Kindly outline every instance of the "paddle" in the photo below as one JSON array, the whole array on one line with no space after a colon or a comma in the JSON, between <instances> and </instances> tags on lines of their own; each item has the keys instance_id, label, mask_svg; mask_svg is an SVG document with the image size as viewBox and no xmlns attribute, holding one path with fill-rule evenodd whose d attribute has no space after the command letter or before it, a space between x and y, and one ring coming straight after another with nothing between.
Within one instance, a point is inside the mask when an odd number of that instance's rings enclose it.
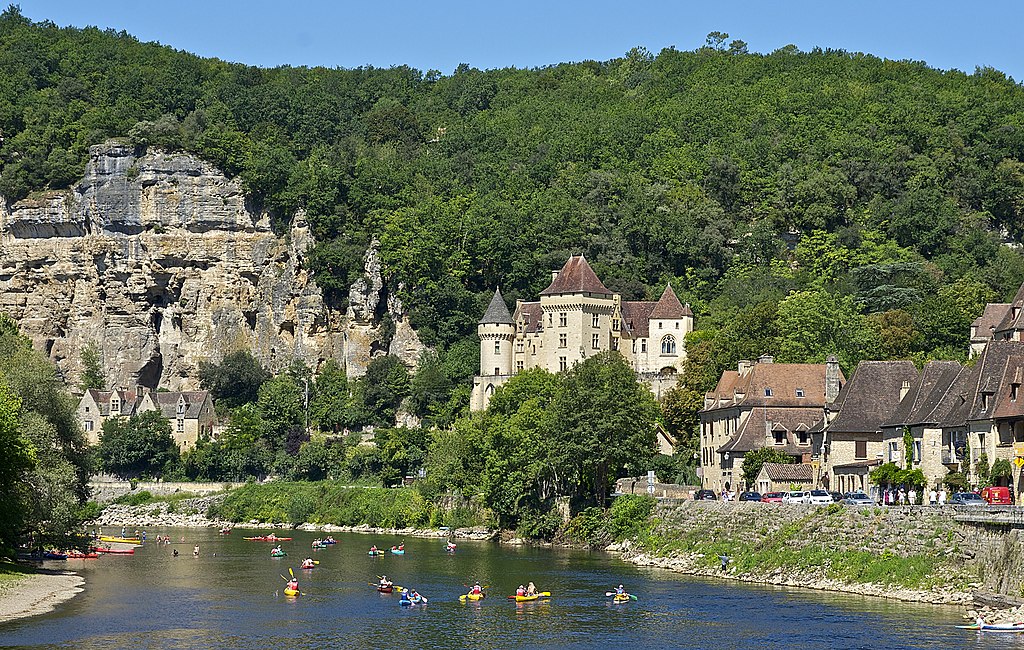
<instances>
[{"instance_id":1,"label":"paddle","mask_svg":"<svg viewBox=\"0 0 1024 650\"><path fill-rule=\"evenodd\" d=\"M612 592L610 591L605 593L606 597L609 597L617 595L616 592ZM625 594L623 595L628 595L631 600L638 600L637 596L636 596L632 594Z\"/></svg>"}]
</instances>

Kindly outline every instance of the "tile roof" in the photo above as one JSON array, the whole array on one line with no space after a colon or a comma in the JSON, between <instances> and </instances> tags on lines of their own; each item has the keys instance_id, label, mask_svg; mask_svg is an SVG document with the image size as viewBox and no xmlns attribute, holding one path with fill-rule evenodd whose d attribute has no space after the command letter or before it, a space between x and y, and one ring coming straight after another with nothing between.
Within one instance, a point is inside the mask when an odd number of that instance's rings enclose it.
<instances>
[{"instance_id":1,"label":"tile roof","mask_svg":"<svg viewBox=\"0 0 1024 650\"><path fill-rule=\"evenodd\" d=\"M1024 342L996 340L989 342L971 370L970 379L966 383L966 398L964 402L969 405L966 411L966 420L982 420L991 418L997 405L996 395L1006 393L1006 403L1003 410L1008 414L1015 410L1019 411L1015 404L1009 402L1009 385L1001 386L1001 382L1006 376L1007 367L1015 368L1024 363ZM987 407L981 396L982 391L990 394ZM1014 375L1012 370L1010 378Z\"/></svg>"},{"instance_id":2,"label":"tile roof","mask_svg":"<svg viewBox=\"0 0 1024 650\"><path fill-rule=\"evenodd\" d=\"M775 407L783 406L823 408L825 404L825 364L782 364L758 362L743 376L728 370L723 373L718 385L707 397L717 403L707 409L760 405ZM845 378L840 371L840 383L845 384ZM797 390L803 391L803 397L797 397ZM719 407L718 402L724 399L725 403Z\"/></svg>"},{"instance_id":3,"label":"tile roof","mask_svg":"<svg viewBox=\"0 0 1024 650\"><path fill-rule=\"evenodd\" d=\"M803 464L763 463L761 471L767 474L768 478L772 481L809 481L813 480L813 468L809 464Z\"/></svg>"},{"instance_id":4,"label":"tile roof","mask_svg":"<svg viewBox=\"0 0 1024 650\"><path fill-rule=\"evenodd\" d=\"M849 381L842 389L836 403L831 407L833 411L838 411L838 415L829 426L829 431L847 433L874 432L879 431L882 425L893 413L900 403L900 392L905 380L911 386L917 381L918 371L911 361L862 361L857 367Z\"/></svg>"},{"instance_id":5,"label":"tile roof","mask_svg":"<svg viewBox=\"0 0 1024 650\"><path fill-rule=\"evenodd\" d=\"M656 303L649 301L623 301L620 305L620 310L622 315L621 332L624 338L647 338L649 334L649 322Z\"/></svg>"},{"instance_id":6,"label":"tile roof","mask_svg":"<svg viewBox=\"0 0 1024 650\"><path fill-rule=\"evenodd\" d=\"M512 317L505 302L504 301L499 289L496 289L487 309L478 324L513 324Z\"/></svg>"},{"instance_id":7,"label":"tile roof","mask_svg":"<svg viewBox=\"0 0 1024 650\"><path fill-rule=\"evenodd\" d=\"M995 328L994 331L996 334L1007 331L1024 329L1024 284L1022 284L1006 312L1003 318ZM1014 311L1016 311L1016 317L1014 317Z\"/></svg>"},{"instance_id":8,"label":"tile roof","mask_svg":"<svg viewBox=\"0 0 1024 650\"><path fill-rule=\"evenodd\" d=\"M541 292L540 296L551 295L588 293L593 294L613 295L611 291L604 285L582 255L570 257L551 284Z\"/></svg>"},{"instance_id":9,"label":"tile roof","mask_svg":"<svg viewBox=\"0 0 1024 650\"><path fill-rule=\"evenodd\" d=\"M773 448L788 454L799 455L812 452L813 444L798 445L795 433L801 429L809 431L812 425L821 418L821 409L812 407L804 408L776 408L754 407L731 438L716 451L721 452L739 452L743 453L764 447L769 436L776 430L785 430L787 443L783 445L773 445Z\"/></svg>"},{"instance_id":10,"label":"tile roof","mask_svg":"<svg viewBox=\"0 0 1024 650\"><path fill-rule=\"evenodd\" d=\"M164 417L170 419L175 419L177 415L177 406L180 398L184 398L185 404L184 419L195 419L199 417L204 402L209 395L208 391L186 391L184 392L151 392L149 395Z\"/></svg>"},{"instance_id":11,"label":"tile roof","mask_svg":"<svg viewBox=\"0 0 1024 650\"><path fill-rule=\"evenodd\" d=\"M543 315L541 304L536 302L521 302L517 304L514 319L517 324L522 322L523 326L523 332L528 333L535 333L544 329L542 321Z\"/></svg>"},{"instance_id":12,"label":"tile roof","mask_svg":"<svg viewBox=\"0 0 1024 650\"><path fill-rule=\"evenodd\" d=\"M973 321L971 326L972 330L972 340L990 340L993 336L996 329L1004 319L1008 316L1010 309L1010 303L990 303L985 305L982 315Z\"/></svg>"},{"instance_id":13,"label":"tile roof","mask_svg":"<svg viewBox=\"0 0 1024 650\"><path fill-rule=\"evenodd\" d=\"M688 307L684 307L676 295L669 283L649 316L653 319L680 319L688 316L692 317L692 312Z\"/></svg>"},{"instance_id":14,"label":"tile roof","mask_svg":"<svg viewBox=\"0 0 1024 650\"><path fill-rule=\"evenodd\" d=\"M134 415L138 406L142 399L143 393L136 390L128 390L120 389L112 391L103 391L95 389L89 389L88 392L99 409L101 418L110 416L110 405L112 398L116 395L120 402L120 414L128 416Z\"/></svg>"},{"instance_id":15,"label":"tile roof","mask_svg":"<svg viewBox=\"0 0 1024 650\"><path fill-rule=\"evenodd\" d=\"M927 423L938 423L940 415L935 412L962 368L958 361L931 361L926 363L917 381L912 384L909 392L892 413L880 426L887 427L899 427Z\"/></svg>"},{"instance_id":16,"label":"tile roof","mask_svg":"<svg viewBox=\"0 0 1024 650\"><path fill-rule=\"evenodd\" d=\"M868 468L882 465L882 461L879 457L874 459L861 460L833 466L833 471L838 471L846 469Z\"/></svg>"}]
</instances>

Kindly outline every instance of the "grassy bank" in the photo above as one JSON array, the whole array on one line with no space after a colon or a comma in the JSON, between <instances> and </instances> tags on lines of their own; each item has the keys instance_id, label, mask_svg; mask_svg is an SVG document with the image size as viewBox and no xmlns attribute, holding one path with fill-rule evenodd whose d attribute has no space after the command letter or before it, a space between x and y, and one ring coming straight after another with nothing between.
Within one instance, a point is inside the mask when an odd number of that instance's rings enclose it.
<instances>
[{"instance_id":1,"label":"grassy bank","mask_svg":"<svg viewBox=\"0 0 1024 650\"><path fill-rule=\"evenodd\" d=\"M429 501L414 489L359 488L327 481L313 482L275 482L263 484L250 484L229 493L220 504L212 507L207 516L235 522L255 520L262 522L293 524L307 523L346 526L366 525L384 528L429 527L447 526L451 528L481 526L488 524L482 510L467 503L453 500Z\"/></svg>"},{"instance_id":2,"label":"grassy bank","mask_svg":"<svg viewBox=\"0 0 1024 650\"><path fill-rule=\"evenodd\" d=\"M765 576L774 572L835 580L847 583L871 583L916 589L946 588L962 589L978 577L965 564L952 541L951 532L941 530L941 523L915 521L912 525L886 519L886 514L877 509L854 510L835 505L809 510L788 511L781 509L701 512L695 507L688 511L664 513L634 537L638 546L646 553L662 557L688 556L707 569L720 567L720 556L730 557L730 573L748 576Z\"/></svg>"}]
</instances>

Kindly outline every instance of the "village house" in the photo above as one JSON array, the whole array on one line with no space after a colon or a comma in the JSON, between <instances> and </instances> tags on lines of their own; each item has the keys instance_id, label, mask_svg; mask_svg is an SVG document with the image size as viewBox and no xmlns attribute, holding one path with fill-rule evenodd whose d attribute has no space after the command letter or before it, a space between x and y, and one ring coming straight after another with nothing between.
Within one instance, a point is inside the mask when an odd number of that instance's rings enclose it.
<instances>
[{"instance_id":1,"label":"village house","mask_svg":"<svg viewBox=\"0 0 1024 650\"><path fill-rule=\"evenodd\" d=\"M771 492L783 492L793 490L805 490L811 488L814 477L813 467L809 464L763 463L762 467L755 480L755 488L761 495Z\"/></svg>"},{"instance_id":2,"label":"village house","mask_svg":"<svg viewBox=\"0 0 1024 650\"><path fill-rule=\"evenodd\" d=\"M583 256L571 256L561 270L553 272L551 284L542 291L538 301L517 301L514 312L510 312L500 292L496 290L478 326L480 342L480 374L475 377L471 400L471 410L484 410L494 391L518 373L533 368L542 368L552 372L562 372L591 356L609 350L618 350L657 397L673 386L686 358L685 337L694 328L694 317L689 307L681 303L669 284L658 301L623 301L621 296L605 287Z\"/></svg>"},{"instance_id":3,"label":"village house","mask_svg":"<svg viewBox=\"0 0 1024 650\"><path fill-rule=\"evenodd\" d=\"M159 411L170 423L172 436L183 451L193 447L199 438L212 435L216 417L212 399L207 391L167 392L154 392L142 387L132 389L122 388L113 391L87 390L80 401L76 412L90 445L98 444L104 422L111 418L127 418L148 411Z\"/></svg>"},{"instance_id":4,"label":"village house","mask_svg":"<svg viewBox=\"0 0 1024 650\"><path fill-rule=\"evenodd\" d=\"M764 355L755 362L740 360L737 371L725 371L714 390L705 395L704 407L700 412L700 457L702 487L716 491L740 489L742 482L742 462L746 453L768 446L792 457L796 463L814 466L811 460L819 454L820 436L816 443L811 428L823 419L824 409L835 402L845 381L836 359L830 356L825 364L776 364L771 356Z\"/></svg>"},{"instance_id":5,"label":"village house","mask_svg":"<svg viewBox=\"0 0 1024 650\"><path fill-rule=\"evenodd\" d=\"M917 380L919 372L911 361L861 361L833 404L827 409L825 418L814 428L823 432L822 459L824 468L823 487L841 492L870 492L869 472L883 462L885 446L881 426L889 418Z\"/></svg>"}]
</instances>

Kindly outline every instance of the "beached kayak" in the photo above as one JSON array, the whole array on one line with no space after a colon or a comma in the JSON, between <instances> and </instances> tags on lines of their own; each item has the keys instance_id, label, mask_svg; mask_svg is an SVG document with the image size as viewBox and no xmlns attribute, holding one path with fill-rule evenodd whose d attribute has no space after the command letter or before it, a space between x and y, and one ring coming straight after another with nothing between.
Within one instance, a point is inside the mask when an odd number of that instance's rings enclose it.
<instances>
[{"instance_id":1,"label":"beached kayak","mask_svg":"<svg viewBox=\"0 0 1024 650\"><path fill-rule=\"evenodd\" d=\"M42 554L43 559L50 560L66 560L69 555L52 551L47 551Z\"/></svg>"},{"instance_id":2,"label":"beached kayak","mask_svg":"<svg viewBox=\"0 0 1024 650\"><path fill-rule=\"evenodd\" d=\"M77 552L72 552L68 554L68 559L94 559L98 558L98 553L96 552L85 553Z\"/></svg>"},{"instance_id":3,"label":"beached kayak","mask_svg":"<svg viewBox=\"0 0 1024 650\"><path fill-rule=\"evenodd\" d=\"M250 541L264 541L269 542L290 541L294 538L290 537L263 536L262 536L255 537L243 537L243 539Z\"/></svg>"},{"instance_id":4,"label":"beached kayak","mask_svg":"<svg viewBox=\"0 0 1024 650\"><path fill-rule=\"evenodd\" d=\"M468 600L473 601L477 601L482 599L486 597L486 593L475 594L469 593L471 594L464 594L460 595L459 599L461 602L465 602Z\"/></svg>"},{"instance_id":5,"label":"beached kayak","mask_svg":"<svg viewBox=\"0 0 1024 650\"><path fill-rule=\"evenodd\" d=\"M141 545L142 543L141 539L137 538L127 538L106 536L102 536L99 538L101 542L130 544L137 545Z\"/></svg>"},{"instance_id":6,"label":"beached kayak","mask_svg":"<svg viewBox=\"0 0 1024 650\"><path fill-rule=\"evenodd\" d=\"M537 600L542 598L546 599L551 597L550 592L540 592L534 595L512 596L508 598L513 599L517 602L528 602Z\"/></svg>"},{"instance_id":7,"label":"beached kayak","mask_svg":"<svg viewBox=\"0 0 1024 650\"><path fill-rule=\"evenodd\" d=\"M979 626L977 623L968 625L955 626L960 629L979 631L1004 632L1024 632L1024 622L1019 623L983 624Z\"/></svg>"},{"instance_id":8,"label":"beached kayak","mask_svg":"<svg viewBox=\"0 0 1024 650\"><path fill-rule=\"evenodd\" d=\"M134 554L135 550L134 548L128 549L113 549L97 548L95 552L102 554Z\"/></svg>"}]
</instances>

